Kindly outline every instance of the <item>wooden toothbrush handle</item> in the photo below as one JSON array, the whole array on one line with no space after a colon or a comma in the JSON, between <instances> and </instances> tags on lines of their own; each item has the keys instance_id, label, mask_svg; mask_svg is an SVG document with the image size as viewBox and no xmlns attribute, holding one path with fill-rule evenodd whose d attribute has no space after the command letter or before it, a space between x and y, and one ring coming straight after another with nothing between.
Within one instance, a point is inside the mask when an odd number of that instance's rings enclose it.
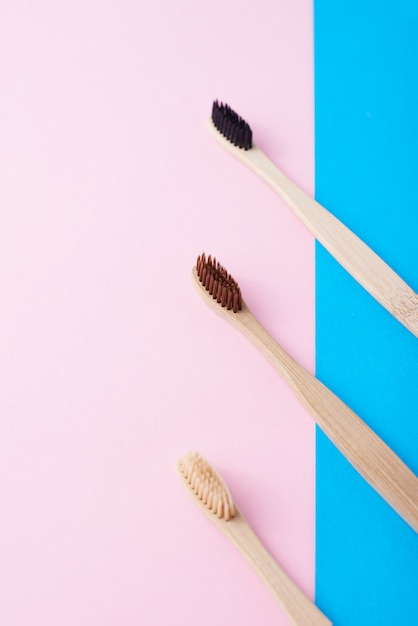
<instances>
[{"instance_id":1,"label":"wooden toothbrush handle","mask_svg":"<svg viewBox=\"0 0 418 626\"><path fill-rule=\"evenodd\" d=\"M241 330L261 351L279 372L322 430L347 459L370 484L417 533L418 531L418 478L407 466L356 414L322 383L300 365L280 346L273 339L245 307L243 318L244 324L240 324Z\"/></svg>"},{"instance_id":2,"label":"wooden toothbrush handle","mask_svg":"<svg viewBox=\"0 0 418 626\"><path fill-rule=\"evenodd\" d=\"M292 580L277 563L263 545L246 521L238 510L236 517L229 522L220 524L222 529L250 563L272 592L276 600L293 624L297 626L331 626L332 623Z\"/></svg>"},{"instance_id":3,"label":"wooden toothbrush handle","mask_svg":"<svg viewBox=\"0 0 418 626\"><path fill-rule=\"evenodd\" d=\"M198 292L209 306L245 336L259 349L278 371L306 408L318 425L345 457L370 484L417 533L418 531L418 478L406 465L357 415L323 384L294 360L267 332L256 319L243 301L241 310L236 314L219 305L216 300L209 296L197 277L195 267L193 271L194 284Z\"/></svg>"},{"instance_id":4,"label":"wooden toothbrush handle","mask_svg":"<svg viewBox=\"0 0 418 626\"><path fill-rule=\"evenodd\" d=\"M302 190L274 165L262 151L255 146L251 150L238 152L240 158L267 183L285 201L313 235L344 268L384 307L413 334L418 338L418 295L374 252L357 236L321 205Z\"/></svg>"}]
</instances>

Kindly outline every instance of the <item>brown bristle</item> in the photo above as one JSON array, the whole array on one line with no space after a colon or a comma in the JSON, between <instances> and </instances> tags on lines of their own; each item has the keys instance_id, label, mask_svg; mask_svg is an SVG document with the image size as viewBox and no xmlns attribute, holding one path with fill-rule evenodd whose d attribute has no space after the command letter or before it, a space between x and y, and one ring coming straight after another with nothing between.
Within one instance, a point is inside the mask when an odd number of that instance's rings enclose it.
<instances>
[{"instance_id":1,"label":"brown bristle","mask_svg":"<svg viewBox=\"0 0 418 626\"><path fill-rule=\"evenodd\" d=\"M212 259L211 254L206 258L205 252L197 258L196 268L197 274L201 283L213 298L222 306L227 308L235 313L242 308L242 300L241 291L238 284L222 265L217 261L215 257Z\"/></svg>"}]
</instances>

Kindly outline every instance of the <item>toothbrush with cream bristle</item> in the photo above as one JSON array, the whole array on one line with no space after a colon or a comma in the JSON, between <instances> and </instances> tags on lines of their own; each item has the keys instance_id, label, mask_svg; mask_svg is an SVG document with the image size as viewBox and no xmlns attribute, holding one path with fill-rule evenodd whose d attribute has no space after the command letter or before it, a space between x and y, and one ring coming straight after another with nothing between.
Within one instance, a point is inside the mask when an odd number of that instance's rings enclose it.
<instances>
[{"instance_id":1,"label":"toothbrush with cream bristle","mask_svg":"<svg viewBox=\"0 0 418 626\"><path fill-rule=\"evenodd\" d=\"M234 502L228 489L221 477L205 459L198 452L192 451L182 457L178 462L177 466L178 472L188 491L196 505L204 511L213 523L219 527L247 559L270 589L279 604L291 623L297 626L332 626L332 622L308 598L283 570L273 558L258 538Z\"/></svg>"},{"instance_id":2,"label":"toothbrush with cream bristle","mask_svg":"<svg viewBox=\"0 0 418 626\"><path fill-rule=\"evenodd\" d=\"M313 235L324 247L351 275L359 283L385 308L414 335L418 338L418 295L374 252L358 237L328 211L291 181L266 155L262 150L253 143L251 126L227 105L214 101L212 115L208 122L210 131L220 144L257 174L281 197Z\"/></svg>"},{"instance_id":3,"label":"toothbrush with cream bristle","mask_svg":"<svg viewBox=\"0 0 418 626\"><path fill-rule=\"evenodd\" d=\"M216 259L202 253L192 271L193 282L199 294L212 309L236 328L259 349L279 373L310 414L321 429L359 473L414 530L418 533L418 478L396 454L346 405L322 383L294 360L266 331L251 312L243 299L238 283Z\"/></svg>"}]
</instances>

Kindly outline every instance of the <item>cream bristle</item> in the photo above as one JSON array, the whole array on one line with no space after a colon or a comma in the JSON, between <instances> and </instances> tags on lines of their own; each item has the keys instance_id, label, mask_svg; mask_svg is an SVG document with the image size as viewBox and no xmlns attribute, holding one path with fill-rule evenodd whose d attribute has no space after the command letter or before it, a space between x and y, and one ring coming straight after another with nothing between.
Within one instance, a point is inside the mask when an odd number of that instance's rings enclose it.
<instances>
[{"instance_id":1,"label":"cream bristle","mask_svg":"<svg viewBox=\"0 0 418 626\"><path fill-rule=\"evenodd\" d=\"M179 460L179 469L185 480L199 500L212 512L218 517L227 521L235 516L235 506L229 491L221 477L199 453L191 451Z\"/></svg>"}]
</instances>

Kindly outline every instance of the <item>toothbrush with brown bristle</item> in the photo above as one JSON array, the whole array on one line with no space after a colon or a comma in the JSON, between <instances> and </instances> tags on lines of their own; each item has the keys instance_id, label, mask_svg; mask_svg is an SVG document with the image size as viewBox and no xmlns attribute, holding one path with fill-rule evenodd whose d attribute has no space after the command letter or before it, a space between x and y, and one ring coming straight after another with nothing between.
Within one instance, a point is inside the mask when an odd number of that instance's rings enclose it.
<instances>
[{"instance_id":1,"label":"toothbrush with brown bristle","mask_svg":"<svg viewBox=\"0 0 418 626\"><path fill-rule=\"evenodd\" d=\"M294 360L266 331L251 312L244 301L238 284L222 265L214 257L202 255L198 257L196 266L192 272L193 282L202 298L212 309L236 328L253 343L270 362L280 374L311 415L320 428L353 466L363 477L414 530L418 533L418 478L407 466L359 417L322 383Z\"/></svg>"},{"instance_id":2,"label":"toothbrush with brown bristle","mask_svg":"<svg viewBox=\"0 0 418 626\"><path fill-rule=\"evenodd\" d=\"M212 116L208 121L209 129L220 144L262 178L289 206L313 235L342 266L384 307L413 334L418 338L418 295L374 252L358 237L322 206L303 191L280 170L252 140L252 132L249 124L245 121L227 105L215 101L213 105Z\"/></svg>"},{"instance_id":3,"label":"toothbrush with brown bristle","mask_svg":"<svg viewBox=\"0 0 418 626\"><path fill-rule=\"evenodd\" d=\"M179 474L183 481L195 504L205 512L213 523L221 529L247 559L270 589L286 615L295 626L332 626L332 622L308 598L283 570L273 558L258 538L234 502L226 485L219 474L212 467L199 453L192 451L182 457L178 462L177 467Z\"/></svg>"}]
</instances>

